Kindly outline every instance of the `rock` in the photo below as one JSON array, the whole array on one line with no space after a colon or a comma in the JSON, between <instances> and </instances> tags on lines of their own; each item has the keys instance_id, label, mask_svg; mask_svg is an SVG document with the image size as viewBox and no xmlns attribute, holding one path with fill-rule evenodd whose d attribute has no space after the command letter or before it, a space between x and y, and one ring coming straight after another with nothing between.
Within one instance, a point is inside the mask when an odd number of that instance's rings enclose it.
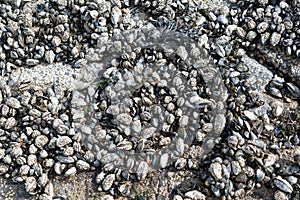
<instances>
[{"instance_id":1,"label":"rock","mask_svg":"<svg viewBox=\"0 0 300 200\"><path fill-rule=\"evenodd\" d=\"M261 169L257 169L256 174L256 179L258 182L263 181L263 180L265 176L265 174L263 170Z\"/></svg>"},{"instance_id":2,"label":"rock","mask_svg":"<svg viewBox=\"0 0 300 200\"><path fill-rule=\"evenodd\" d=\"M184 60L186 60L188 56L188 52L186 50L184 46L180 46L177 50L176 52L178 55L179 56Z\"/></svg>"},{"instance_id":3,"label":"rock","mask_svg":"<svg viewBox=\"0 0 300 200\"><path fill-rule=\"evenodd\" d=\"M94 10L91 10L89 13L92 18L96 19L97 18L99 14L98 11Z\"/></svg>"},{"instance_id":4,"label":"rock","mask_svg":"<svg viewBox=\"0 0 300 200\"><path fill-rule=\"evenodd\" d=\"M36 179L33 177L27 177L25 180L25 188L26 192L28 192L30 194L36 194L36 189L38 185Z\"/></svg>"}]
</instances>

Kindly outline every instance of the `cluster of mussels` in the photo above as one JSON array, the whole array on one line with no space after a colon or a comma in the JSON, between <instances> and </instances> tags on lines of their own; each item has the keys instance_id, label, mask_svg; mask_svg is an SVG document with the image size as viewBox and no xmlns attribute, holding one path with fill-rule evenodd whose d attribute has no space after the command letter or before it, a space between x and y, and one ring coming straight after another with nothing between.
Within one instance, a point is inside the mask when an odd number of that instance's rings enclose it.
<instances>
[{"instance_id":1,"label":"cluster of mussels","mask_svg":"<svg viewBox=\"0 0 300 200\"><path fill-rule=\"evenodd\" d=\"M299 129L300 69L300 0L247 0L243 1L231 0L216 3L212 1L164 0L41 0L34 2L30 0L3 0L0 4L0 67L2 76L8 75L21 66L33 67L41 63L66 62L77 68L87 68L85 58L95 48L101 49L113 36L128 30L142 28L145 22L182 33L193 39L213 56L215 65L209 65L211 58L201 55L203 68L217 66L222 73L222 77L215 74L210 74L221 87L208 93L210 85L204 80L210 76L182 62L179 58L187 57L190 52L180 47L176 52L177 56L154 48L135 49L113 60L98 74L94 74L99 82L98 88L88 87L88 95L77 91L67 92L55 86L36 86L29 83L12 84L2 80L0 94L0 174L17 182L23 183L28 194L40 194L39 199L52 199L54 191L50 178L53 174L70 176L81 170L101 170L96 179L100 192L105 193L103 199L131 195L131 188L135 180L146 181L153 165L169 173L166 177L161 176L161 188L153 191L153 198L160 195L162 188L168 188L169 194L161 198L186 199L204 199L212 196L224 199L243 199L250 193L265 187L277 188L271 199L290 199L299 197L300 153L296 151L299 144ZM132 84L138 82L139 70L148 72L143 63L154 63L169 67L169 73L179 72L183 78L166 79L179 90L185 80L195 95L183 99L176 95L176 91L150 83L136 88L124 107L117 101L112 101L126 88L122 81ZM200 131L192 132L190 145L185 144L183 140L173 141L181 126L187 125L191 118L197 118ZM199 148L211 130L222 130L226 126L213 150L203 157ZM86 105L86 98L96 98L96 105L90 115L95 118L86 126L87 112L79 109ZM198 112L183 115L179 108L185 102L204 105ZM162 72L152 72L151 77L159 83ZM216 118L211 118L211 109L221 109ZM157 119L164 122L157 132ZM139 155L138 161L127 158L133 155ZM158 104L156 111L151 114L150 108ZM148 126L148 131L139 132L143 126ZM93 62L93 67L100 68L99 63ZM214 96L219 101L213 102L210 98ZM190 181L192 187L184 187ZM225 84L228 95L221 84ZM257 61L253 63L248 55ZM168 148L173 148L171 152L167 152ZM164 110L164 117L159 110Z\"/></svg>"}]
</instances>

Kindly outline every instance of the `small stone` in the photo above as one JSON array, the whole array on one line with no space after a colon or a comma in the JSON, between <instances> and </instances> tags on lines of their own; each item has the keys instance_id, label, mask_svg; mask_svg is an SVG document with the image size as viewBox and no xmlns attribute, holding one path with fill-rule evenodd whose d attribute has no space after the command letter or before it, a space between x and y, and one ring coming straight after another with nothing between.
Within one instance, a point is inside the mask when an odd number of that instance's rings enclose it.
<instances>
[{"instance_id":1,"label":"small stone","mask_svg":"<svg viewBox=\"0 0 300 200\"><path fill-rule=\"evenodd\" d=\"M180 48L179 46L176 52L177 55L180 56L181 59L186 60L188 56L188 52L186 50L184 46L180 46Z\"/></svg>"},{"instance_id":2,"label":"small stone","mask_svg":"<svg viewBox=\"0 0 300 200\"><path fill-rule=\"evenodd\" d=\"M71 51L71 53L73 56L77 56L79 53L78 47L75 46Z\"/></svg>"},{"instance_id":3,"label":"small stone","mask_svg":"<svg viewBox=\"0 0 300 200\"><path fill-rule=\"evenodd\" d=\"M270 92L271 96L272 95L279 98L282 98L282 94L281 93L277 88L271 87L267 90Z\"/></svg>"},{"instance_id":4,"label":"small stone","mask_svg":"<svg viewBox=\"0 0 300 200\"><path fill-rule=\"evenodd\" d=\"M288 176L287 179L291 185L292 185L296 184L298 180L297 177L293 176Z\"/></svg>"},{"instance_id":5,"label":"small stone","mask_svg":"<svg viewBox=\"0 0 300 200\"><path fill-rule=\"evenodd\" d=\"M73 157L69 156L56 156L56 159L61 163L70 164L75 162L73 161L75 161Z\"/></svg>"},{"instance_id":6,"label":"small stone","mask_svg":"<svg viewBox=\"0 0 300 200\"><path fill-rule=\"evenodd\" d=\"M26 192L28 192L30 194L35 194L35 190L37 186L37 182L35 178L33 177L27 177L25 180L25 188Z\"/></svg>"},{"instance_id":7,"label":"small stone","mask_svg":"<svg viewBox=\"0 0 300 200\"><path fill-rule=\"evenodd\" d=\"M262 169L258 169L256 172L256 180L259 182L263 180L265 176L265 174L263 170Z\"/></svg>"},{"instance_id":8,"label":"small stone","mask_svg":"<svg viewBox=\"0 0 300 200\"><path fill-rule=\"evenodd\" d=\"M176 169L182 170L180 169L182 169L186 166L187 162L188 161L184 158L180 158L176 161L175 165Z\"/></svg>"},{"instance_id":9,"label":"small stone","mask_svg":"<svg viewBox=\"0 0 300 200\"><path fill-rule=\"evenodd\" d=\"M58 5L63 6L67 6L68 5L68 1L66 0L58 0L56 1Z\"/></svg>"},{"instance_id":10,"label":"small stone","mask_svg":"<svg viewBox=\"0 0 300 200\"><path fill-rule=\"evenodd\" d=\"M117 26L122 16L122 11L116 6L115 5L112 9L112 15L111 13L112 18L111 16L112 23L116 26Z\"/></svg>"},{"instance_id":11,"label":"small stone","mask_svg":"<svg viewBox=\"0 0 300 200\"><path fill-rule=\"evenodd\" d=\"M183 198L179 195L175 195L173 198L173 200L183 200Z\"/></svg>"},{"instance_id":12,"label":"small stone","mask_svg":"<svg viewBox=\"0 0 300 200\"><path fill-rule=\"evenodd\" d=\"M169 157L168 153L166 153L162 155L160 159L160 166L161 168L165 168L168 164L168 161Z\"/></svg>"},{"instance_id":13,"label":"small stone","mask_svg":"<svg viewBox=\"0 0 300 200\"><path fill-rule=\"evenodd\" d=\"M293 97L296 98L300 98L300 89L292 83L287 83L287 86L288 90Z\"/></svg>"},{"instance_id":14,"label":"small stone","mask_svg":"<svg viewBox=\"0 0 300 200\"><path fill-rule=\"evenodd\" d=\"M231 163L232 171L234 175L237 175L241 173L241 167L238 161L232 161Z\"/></svg>"},{"instance_id":15,"label":"small stone","mask_svg":"<svg viewBox=\"0 0 300 200\"><path fill-rule=\"evenodd\" d=\"M241 38L243 38L241 39L245 38L246 34L246 32L243 28L239 27L237 27L236 30L237 35Z\"/></svg>"},{"instance_id":16,"label":"small stone","mask_svg":"<svg viewBox=\"0 0 300 200\"><path fill-rule=\"evenodd\" d=\"M270 167L271 166L275 163L277 159L276 155L272 154L269 154L264 160L264 166L266 167Z\"/></svg>"},{"instance_id":17,"label":"small stone","mask_svg":"<svg viewBox=\"0 0 300 200\"><path fill-rule=\"evenodd\" d=\"M132 118L129 114L125 113L120 113L122 114L119 114L116 118L119 123L124 125L129 126L131 124L132 120Z\"/></svg>"},{"instance_id":18,"label":"small stone","mask_svg":"<svg viewBox=\"0 0 300 200\"><path fill-rule=\"evenodd\" d=\"M267 22L262 22L258 24L257 27L257 31L258 33L262 33L266 31L268 29L269 25Z\"/></svg>"},{"instance_id":19,"label":"small stone","mask_svg":"<svg viewBox=\"0 0 300 200\"><path fill-rule=\"evenodd\" d=\"M14 146L12 149L12 151L10 153L12 157L16 158L23 155L23 151L21 147L19 146Z\"/></svg>"},{"instance_id":20,"label":"small stone","mask_svg":"<svg viewBox=\"0 0 300 200\"><path fill-rule=\"evenodd\" d=\"M212 21L216 21L217 19L217 18L214 14L213 12L209 12L208 14L208 18Z\"/></svg>"}]
</instances>

